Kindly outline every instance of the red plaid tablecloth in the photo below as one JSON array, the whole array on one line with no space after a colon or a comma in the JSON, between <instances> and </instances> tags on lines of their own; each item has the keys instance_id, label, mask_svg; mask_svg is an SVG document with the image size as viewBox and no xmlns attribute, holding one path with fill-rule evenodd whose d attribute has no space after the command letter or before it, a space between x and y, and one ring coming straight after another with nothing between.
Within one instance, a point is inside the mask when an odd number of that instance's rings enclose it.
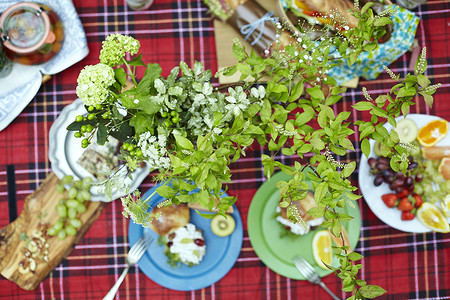
<instances>
[{"instance_id":1,"label":"red plaid tablecloth","mask_svg":"<svg viewBox=\"0 0 450 300\"><path fill-rule=\"evenodd\" d=\"M77 75L85 65L97 63L101 42L108 34L117 32L131 35L140 40L145 61L161 63L164 76L183 59L191 66L197 60L202 61L207 69L217 70L215 39L213 23L202 1L175 0L156 0L148 11L130 11L122 0L73 0L84 27L91 52L83 61L56 75L43 85L34 99L16 119L0 133L0 228L9 223L7 181L7 169L15 170L16 189L19 214L26 196L34 191L51 170L48 154L49 129L63 107L74 101ZM362 279L385 288L389 293L380 299L450 299L450 234L431 233L415 234L398 231L384 224L370 210L363 200L359 200L362 219L361 236L356 250L364 256L361 273ZM228 194L239 197L237 203L244 225L244 238L242 250L236 264L224 278L207 288L190 292L173 291L160 286L148 278L136 267L132 267L117 295L118 299L329 299L328 295L319 287L306 282L287 279L269 270L255 254L247 235L247 218L250 201L258 188L265 180L260 159L262 149L255 149L232 166L234 182L229 186ZM129 220L122 217L120 201L114 201L107 206L101 215L67 258L32 292L24 291L6 279L0 277L0 299L101 299L113 285L125 266L125 256L129 247L127 236ZM431 0L414 10L421 19L417 32L420 46L426 46L428 55L428 74L433 83L443 83L436 95L433 109L426 107L422 99L416 99L417 105L412 108L413 113L434 114L450 121L450 3L446 0ZM365 86L372 95L387 91L393 83L385 72L376 81L361 81L359 87L346 93L345 101L335 109L348 109L362 97L361 87ZM410 52L390 66L393 71L405 76L408 71ZM323 279L331 290L342 297L350 296L342 293L340 280L331 274ZM350 155L350 159L360 160L359 143L356 143L357 153ZM153 186L149 178L140 187L144 191ZM353 178L356 185L357 173Z\"/></svg>"}]
</instances>

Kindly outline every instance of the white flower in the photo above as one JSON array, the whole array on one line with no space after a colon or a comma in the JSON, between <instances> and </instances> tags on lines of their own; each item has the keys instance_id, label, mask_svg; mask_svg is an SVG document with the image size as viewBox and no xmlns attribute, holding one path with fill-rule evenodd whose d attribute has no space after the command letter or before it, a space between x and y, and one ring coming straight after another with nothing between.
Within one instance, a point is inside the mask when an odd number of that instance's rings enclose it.
<instances>
[{"instance_id":1,"label":"white flower","mask_svg":"<svg viewBox=\"0 0 450 300\"><path fill-rule=\"evenodd\" d=\"M110 67L106 65L100 63L96 65L88 65L81 71L77 80L78 84L76 90L77 95L83 102L87 106L99 104L103 103L107 98L109 94L109 88L115 81L114 74L114 70Z\"/></svg>"},{"instance_id":2,"label":"white flower","mask_svg":"<svg viewBox=\"0 0 450 300\"><path fill-rule=\"evenodd\" d=\"M152 170L161 168L166 169L170 167L170 160L167 156L167 151L165 147L166 143L166 136L162 135L158 135L158 139L150 134L150 132L146 132L139 135L138 146L141 150L143 154L144 158L146 158L147 163Z\"/></svg>"}]
</instances>

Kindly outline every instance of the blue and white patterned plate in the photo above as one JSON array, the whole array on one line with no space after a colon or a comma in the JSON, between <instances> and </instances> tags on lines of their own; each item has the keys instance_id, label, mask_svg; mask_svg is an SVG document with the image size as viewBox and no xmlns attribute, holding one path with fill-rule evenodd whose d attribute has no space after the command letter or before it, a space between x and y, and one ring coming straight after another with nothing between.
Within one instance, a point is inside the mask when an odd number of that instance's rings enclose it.
<instances>
[{"instance_id":1,"label":"blue and white patterned plate","mask_svg":"<svg viewBox=\"0 0 450 300\"><path fill-rule=\"evenodd\" d=\"M4 78L0 78L0 131L9 125L22 111L34 97L40 88L43 74L53 75L71 66L86 57L89 51L83 27L71 0L40 0L37 2L50 6L56 13L62 21L65 33L64 40L60 52L55 55L50 61L39 65L29 66L13 63L12 70L10 74ZM6 0L0 1L0 12L2 12L12 5L22 1L14 0Z\"/></svg>"}]
</instances>

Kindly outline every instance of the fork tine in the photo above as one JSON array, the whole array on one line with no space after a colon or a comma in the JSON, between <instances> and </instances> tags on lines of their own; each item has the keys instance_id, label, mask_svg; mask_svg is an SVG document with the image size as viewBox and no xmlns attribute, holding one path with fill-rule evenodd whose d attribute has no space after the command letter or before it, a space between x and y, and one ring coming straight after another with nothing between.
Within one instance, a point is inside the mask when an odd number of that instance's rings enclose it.
<instances>
[{"instance_id":1,"label":"fork tine","mask_svg":"<svg viewBox=\"0 0 450 300\"><path fill-rule=\"evenodd\" d=\"M147 240L143 243L142 247L139 248L139 252L138 250L135 255L139 258L145 253L152 241L152 239L148 239L150 240Z\"/></svg>"},{"instance_id":2,"label":"fork tine","mask_svg":"<svg viewBox=\"0 0 450 300\"><path fill-rule=\"evenodd\" d=\"M314 277L316 272L315 271L303 257L299 256L298 256L294 258L294 264L298 265L297 266L297 267L303 276L309 281L313 280L313 276Z\"/></svg>"},{"instance_id":3,"label":"fork tine","mask_svg":"<svg viewBox=\"0 0 450 300\"><path fill-rule=\"evenodd\" d=\"M144 247L147 248L149 244L150 244L152 240L151 236L145 233L141 237L131 248L129 252L129 255L133 255L138 252L138 251Z\"/></svg>"}]
</instances>

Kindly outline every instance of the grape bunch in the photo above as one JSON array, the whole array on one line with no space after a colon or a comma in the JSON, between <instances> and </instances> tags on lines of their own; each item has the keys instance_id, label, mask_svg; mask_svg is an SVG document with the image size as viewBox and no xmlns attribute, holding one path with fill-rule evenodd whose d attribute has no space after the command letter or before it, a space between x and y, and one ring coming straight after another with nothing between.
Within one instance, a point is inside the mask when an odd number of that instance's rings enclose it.
<instances>
[{"instance_id":1,"label":"grape bunch","mask_svg":"<svg viewBox=\"0 0 450 300\"><path fill-rule=\"evenodd\" d=\"M416 184L416 193L422 194L424 199L432 203L435 203L444 198L448 194L450 193L450 180L445 180L443 176L439 173L438 168L440 160L424 160L423 176L423 180L418 184Z\"/></svg>"},{"instance_id":2,"label":"grape bunch","mask_svg":"<svg viewBox=\"0 0 450 300\"><path fill-rule=\"evenodd\" d=\"M60 193L64 194L63 198L55 208L59 216L59 218L54 225L47 230L47 234L50 236L56 236L63 241L67 235L71 236L75 236L78 228L82 227L82 221L76 217L77 215L86 211L86 207L85 202L91 199L91 195L89 191L92 183L92 178L87 177L82 180L73 180L73 176L67 175L62 178L55 189ZM67 185L69 188L65 189Z\"/></svg>"},{"instance_id":3,"label":"grape bunch","mask_svg":"<svg viewBox=\"0 0 450 300\"><path fill-rule=\"evenodd\" d=\"M407 169L406 174L404 174L400 171L397 172L392 169L390 165L390 159L386 157L381 156L377 158L369 158L368 162L370 169L371 174L375 176L373 182L375 186L380 186L383 182L387 183L392 191L399 194L406 190L411 194L415 188L415 183L419 183L423 180L423 176L419 170L419 162L414 161L412 157L408 158L410 162Z\"/></svg>"}]
</instances>

